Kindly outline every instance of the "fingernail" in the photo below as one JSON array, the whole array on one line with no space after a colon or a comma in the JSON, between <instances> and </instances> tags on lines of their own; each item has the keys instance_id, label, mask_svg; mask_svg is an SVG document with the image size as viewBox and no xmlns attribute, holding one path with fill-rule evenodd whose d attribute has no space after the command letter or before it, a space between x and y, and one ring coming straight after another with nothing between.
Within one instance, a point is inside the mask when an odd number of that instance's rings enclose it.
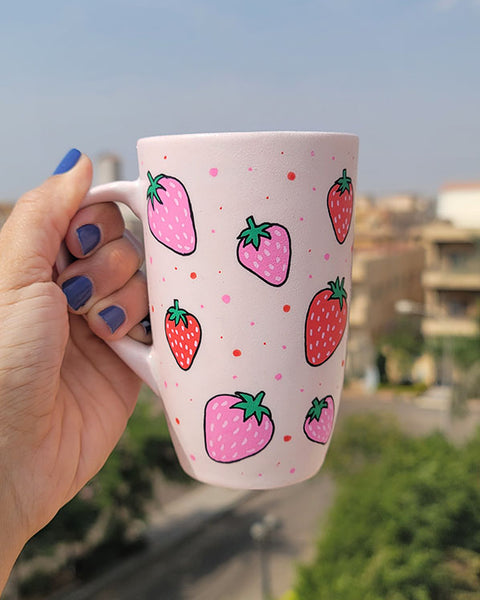
<instances>
[{"instance_id":1,"label":"fingernail","mask_svg":"<svg viewBox=\"0 0 480 600\"><path fill-rule=\"evenodd\" d=\"M77 310L80 308L91 298L93 290L93 285L89 278L84 276L75 276L65 281L62 285L62 289L66 296L68 304L73 310Z\"/></svg>"},{"instance_id":2,"label":"fingernail","mask_svg":"<svg viewBox=\"0 0 480 600\"><path fill-rule=\"evenodd\" d=\"M53 173L53 175L63 174L72 169L77 163L80 158L81 154L79 150L72 148L64 157L59 164Z\"/></svg>"},{"instance_id":3,"label":"fingernail","mask_svg":"<svg viewBox=\"0 0 480 600\"><path fill-rule=\"evenodd\" d=\"M85 255L92 251L96 247L100 241L101 237L101 233L99 227L93 224L87 224L77 228L76 233L78 238L82 249L83 254Z\"/></svg>"},{"instance_id":4,"label":"fingernail","mask_svg":"<svg viewBox=\"0 0 480 600\"><path fill-rule=\"evenodd\" d=\"M103 310L99 312L99 316L102 318L109 328L111 333L113 333L126 321L126 316L124 310L118 306L112 305Z\"/></svg>"},{"instance_id":5,"label":"fingernail","mask_svg":"<svg viewBox=\"0 0 480 600\"><path fill-rule=\"evenodd\" d=\"M149 315L148 314L146 318L141 321L140 325L142 326L146 335L150 335L151 333L151 324Z\"/></svg>"}]
</instances>

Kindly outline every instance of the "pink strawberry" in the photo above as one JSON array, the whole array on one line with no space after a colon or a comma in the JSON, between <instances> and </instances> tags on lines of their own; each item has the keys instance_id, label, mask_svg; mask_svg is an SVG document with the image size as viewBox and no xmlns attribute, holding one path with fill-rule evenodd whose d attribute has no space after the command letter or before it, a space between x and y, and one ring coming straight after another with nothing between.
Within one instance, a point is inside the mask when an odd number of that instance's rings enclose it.
<instances>
[{"instance_id":1,"label":"pink strawberry","mask_svg":"<svg viewBox=\"0 0 480 600\"><path fill-rule=\"evenodd\" d=\"M345 241L350 228L353 212L353 202L354 192L351 178L347 176L347 170L343 169L342 177L335 182L329 190L327 200L328 210L337 241L341 244Z\"/></svg>"},{"instance_id":2,"label":"pink strawberry","mask_svg":"<svg viewBox=\"0 0 480 600\"><path fill-rule=\"evenodd\" d=\"M237 258L242 266L272 286L280 286L284 284L288 277L290 265L291 249L291 243L289 234L286 228L281 225L266 222L256 226L253 216L249 216L247 220L248 227L242 231L238 237L240 241L237 247Z\"/></svg>"},{"instance_id":3,"label":"pink strawberry","mask_svg":"<svg viewBox=\"0 0 480 600\"><path fill-rule=\"evenodd\" d=\"M165 331L169 345L177 363L183 370L187 370L191 367L196 354L199 348L201 339L201 327L196 317L179 307L179 301L175 298L173 306L168 309L165 318Z\"/></svg>"},{"instance_id":4,"label":"pink strawberry","mask_svg":"<svg viewBox=\"0 0 480 600\"><path fill-rule=\"evenodd\" d=\"M214 461L224 463L236 462L258 453L268 445L274 433L274 425L270 410L261 404L266 392L261 391L255 396L242 392L237 392L233 395L218 395L210 399L206 404L204 419L205 445L207 453Z\"/></svg>"},{"instance_id":5,"label":"pink strawberry","mask_svg":"<svg viewBox=\"0 0 480 600\"><path fill-rule=\"evenodd\" d=\"M313 400L312 405L306 416L303 429L307 437L312 441L321 444L326 444L330 438L333 428L334 423L335 407L333 397L329 395L319 401L317 397Z\"/></svg>"},{"instance_id":6,"label":"pink strawberry","mask_svg":"<svg viewBox=\"0 0 480 600\"><path fill-rule=\"evenodd\" d=\"M178 254L189 255L196 250L196 234L189 196L184 186L178 179L161 174L154 178L149 170L147 174L150 184L147 191L148 209L148 221L151 233L161 243Z\"/></svg>"},{"instance_id":7,"label":"pink strawberry","mask_svg":"<svg viewBox=\"0 0 480 600\"><path fill-rule=\"evenodd\" d=\"M305 326L305 349L307 362L313 366L319 366L329 359L338 346L345 332L347 325L347 294L344 288L345 277L340 281L338 276L335 281L329 281L329 287L318 292L312 300L308 309Z\"/></svg>"}]
</instances>

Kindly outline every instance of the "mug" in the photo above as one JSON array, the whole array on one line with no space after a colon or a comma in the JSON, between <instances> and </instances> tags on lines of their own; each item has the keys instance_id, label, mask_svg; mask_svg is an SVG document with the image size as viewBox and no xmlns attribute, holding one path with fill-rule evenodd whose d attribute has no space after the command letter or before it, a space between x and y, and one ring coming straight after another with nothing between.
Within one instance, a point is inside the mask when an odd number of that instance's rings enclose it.
<instances>
[{"instance_id":1,"label":"mug","mask_svg":"<svg viewBox=\"0 0 480 600\"><path fill-rule=\"evenodd\" d=\"M139 175L136 181L120 181L92 188L84 204L117 200L126 204L140 219L143 225L152 340L150 347L127 337L110 345L162 400L174 447L183 468L191 477L217 486L252 489L274 488L299 482L313 476L322 466L335 424L343 382L351 286L353 239L353 209L359 139L351 134L311 132L248 132L160 136L140 139L137 144Z\"/></svg>"}]
</instances>

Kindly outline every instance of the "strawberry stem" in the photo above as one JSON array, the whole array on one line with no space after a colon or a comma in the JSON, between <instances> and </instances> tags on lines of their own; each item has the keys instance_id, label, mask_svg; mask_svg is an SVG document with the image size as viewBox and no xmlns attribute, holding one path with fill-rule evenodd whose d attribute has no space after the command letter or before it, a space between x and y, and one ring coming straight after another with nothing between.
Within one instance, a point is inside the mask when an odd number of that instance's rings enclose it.
<instances>
[{"instance_id":1,"label":"strawberry stem","mask_svg":"<svg viewBox=\"0 0 480 600\"><path fill-rule=\"evenodd\" d=\"M342 177L338 179L335 183L340 187L339 191L340 195L349 190L352 183L352 182L351 178L347 176L347 170L343 168Z\"/></svg>"},{"instance_id":2,"label":"strawberry stem","mask_svg":"<svg viewBox=\"0 0 480 600\"><path fill-rule=\"evenodd\" d=\"M180 321L181 320L186 328L188 328L188 324L187 317L188 313L183 309L179 308L179 302L176 298L174 301L174 306L170 307L167 312L168 319L175 322L175 326L178 326Z\"/></svg>"},{"instance_id":3,"label":"strawberry stem","mask_svg":"<svg viewBox=\"0 0 480 600\"><path fill-rule=\"evenodd\" d=\"M309 418L309 424L314 420L319 421L322 413L323 409L328 409L329 405L324 397L320 402L317 397L312 401L312 406L307 414L307 418Z\"/></svg>"},{"instance_id":4,"label":"strawberry stem","mask_svg":"<svg viewBox=\"0 0 480 600\"><path fill-rule=\"evenodd\" d=\"M346 301L347 297L347 293L344 288L345 277L343 277L341 281L338 276L335 281L328 282L328 285L332 293L328 300L338 300L340 305L340 309L343 310L343 304L344 300Z\"/></svg>"},{"instance_id":5,"label":"strawberry stem","mask_svg":"<svg viewBox=\"0 0 480 600\"><path fill-rule=\"evenodd\" d=\"M154 199L161 204L163 204L158 194L158 190L166 191L166 188L162 186L159 182L166 175L160 174L154 178L149 170L147 176L150 184L147 191L147 197L151 202L153 207Z\"/></svg>"},{"instance_id":6,"label":"strawberry stem","mask_svg":"<svg viewBox=\"0 0 480 600\"><path fill-rule=\"evenodd\" d=\"M252 244L257 251L260 246L262 238L271 239L271 234L266 230L273 225L269 223L263 223L259 225L256 225L253 216L249 216L246 220L248 225L248 227L241 232L237 239L244 240L243 246L245 247L248 245Z\"/></svg>"},{"instance_id":7,"label":"strawberry stem","mask_svg":"<svg viewBox=\"0 0 480 600\"><path fill-rule=\"evenodd\" d=\"M266 392L261 391L255 396L242 392L235 392L235 395L241 399L240 401L230 407L244 410L244 422L254 415L259 425L261 425L264 415L271 418L271 410L261 404Z\"/></svg>"}]
</instances>

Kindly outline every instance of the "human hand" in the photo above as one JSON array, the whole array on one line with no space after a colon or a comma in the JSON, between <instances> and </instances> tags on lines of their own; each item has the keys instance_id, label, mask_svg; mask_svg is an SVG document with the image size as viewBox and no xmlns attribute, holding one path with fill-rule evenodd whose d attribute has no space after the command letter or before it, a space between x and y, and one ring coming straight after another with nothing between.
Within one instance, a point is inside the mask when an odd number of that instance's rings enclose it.
<instances>
[{"instance_id":1,"label":"human hand","mask_svg":"<svg viewBox=\"0 0 480 600\"><path fill-rule=\"evenodd\" d=\"M134 328L149 311L144 276L138 271L142 259L137 248L124 235L123 219L114 204L100 204L77 211L91 184L92 167L88 157L72 150L53 176L19 200L0 235L0 593L17 556L26 541L49 521L101 467L119 439L133 410L141 382L102 340L118 339ZM63 239L76 260L54 281L56 259Z\"/></svg>"}]
</instances>

